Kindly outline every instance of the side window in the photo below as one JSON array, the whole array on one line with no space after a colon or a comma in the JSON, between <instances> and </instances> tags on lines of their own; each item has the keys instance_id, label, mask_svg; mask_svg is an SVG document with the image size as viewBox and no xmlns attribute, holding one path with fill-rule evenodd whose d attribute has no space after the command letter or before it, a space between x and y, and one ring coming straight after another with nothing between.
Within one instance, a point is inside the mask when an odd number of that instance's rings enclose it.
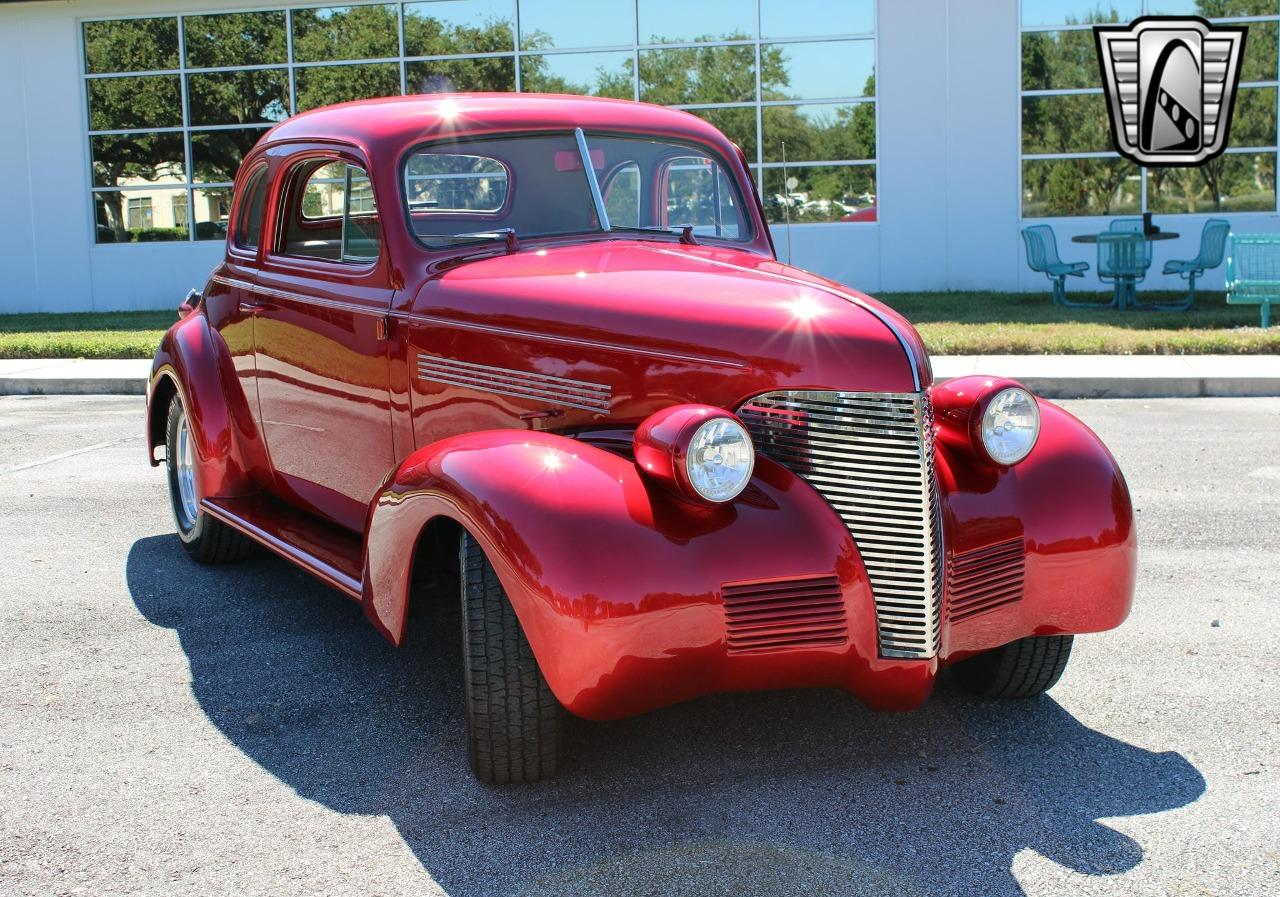
<instances>
[{"instance_id":1,"label":"side window","mask_svg":"<svg viewBox=\"0 0 1280 897\"><path fill-rule=\"evenodd\" d=\"M260 244L262 232L267 181L266 176L267 168L265 164L252 173L246 185L245 199L242 204L235 228L234 243L240 249L256 250Z\"/></svg>"},{"instance_id":2,"label":"side window","mask_svg":"<svg viewBox=\"0 0 1280 897\"><path fill-rule=\"evenodd\" d=\"M627 162L615 171L610 178L604 192L604 198L607 215L611 223L633 227L641 227L641 176L638 164L634 162Z\"/></svg>"},{"instance_id":3,"label":"side window","mask_svg":"<svg viewBox=\"0 0 1280 897\"><path fill-rule=\"evenodd\" d=\"M674 158L667 163L665 206L668 226L675 227L693 225L695 233L737 239L740 235L741 212L736 205L736 194L728 177L717 163L703 155Z\"/></svg>"},{"instance_id":4,"label":"side window","mask_svg":"<svg viewBox=\"0 0 1280 897\"><path fill-rule=\"evenodd\" d=\"M405 193L411 213L425 215L436 213L477 213L490 214L499 212L506 203L509 185L507 168L496 159L484 156L423 151L411 156L405 170Z\"/></svg>"},{"instance_id":5,"label":"side window","mask_svg":"<svg viewBox=\"0 0 1280 897\"><path fill-rule=\"evenodd\" d=\"M284 254L339 262L362 263L376 260L379 254L381 230L370 179L363 168L339 161L311 160L298 165L287 181L288 201L285 222L285 234L281 250Z\"/></svg>"}]
</instances>

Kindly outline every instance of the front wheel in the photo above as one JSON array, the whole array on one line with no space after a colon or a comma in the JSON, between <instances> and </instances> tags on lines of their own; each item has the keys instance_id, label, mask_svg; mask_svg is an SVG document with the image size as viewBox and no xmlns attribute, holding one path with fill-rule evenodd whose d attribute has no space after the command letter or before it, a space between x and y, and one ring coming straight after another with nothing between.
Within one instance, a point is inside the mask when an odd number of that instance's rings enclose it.
<instances>
[{"instance_id":1,"label":"front wheel","mask_svg":"<svg viewBox=\"0 0 1280 897\"><path fill-rule=\"evenodd\" d=\"M478 779L489 784L531 782L552 776L557 764L564 712L544 678L503 587L485 553L468 533L461 537L460 562L462 609L464 686L471 766Z\"/></svg>"},{"instance_id":2,"label":"front wheel","mask_svg":"<svg viewBox=\"0 0 1280 897\"><path fill-rule=\"evenodd\" d=\"M1054 686L1062 675L1069 659L1073 643L1073 635L1028 637L954 664L951 669L962 687L971 692L987 698L1028 698L1042 694Z\"/></svg>"},{"instance_id":3,"label":"front wheel","mask_svg":"<svg viewBox=\"0 0 1280 897\"><path fill-rule=\"evenodd\" d=\"M179 536L189 555L199 563L210 564L241 560L253 550L253 543L244 535L211 516L199 506L200 492L193 437L188 416L179 396L175 395L170 403L166 432L166 468L172 509Z\"/></svg>"}]
</instances>

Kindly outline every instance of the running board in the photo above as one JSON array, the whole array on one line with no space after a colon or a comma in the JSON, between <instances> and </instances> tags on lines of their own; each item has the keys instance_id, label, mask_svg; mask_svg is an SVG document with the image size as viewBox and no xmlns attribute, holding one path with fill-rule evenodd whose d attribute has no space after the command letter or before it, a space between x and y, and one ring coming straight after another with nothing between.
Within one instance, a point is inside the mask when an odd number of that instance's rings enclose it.
<instances>
[{"instance_id":1,"label":"running board","mask_svg":"<svg viewBox=\"0 0 1280 897\"><path fill-rule=\"evenodd\" d=\"M359 538L312 516L291 508L269 497L257 497L202 499L200 505L210 515L242 533L358 602L362 596L363 547Z\"/></svg>"}]
</instances>

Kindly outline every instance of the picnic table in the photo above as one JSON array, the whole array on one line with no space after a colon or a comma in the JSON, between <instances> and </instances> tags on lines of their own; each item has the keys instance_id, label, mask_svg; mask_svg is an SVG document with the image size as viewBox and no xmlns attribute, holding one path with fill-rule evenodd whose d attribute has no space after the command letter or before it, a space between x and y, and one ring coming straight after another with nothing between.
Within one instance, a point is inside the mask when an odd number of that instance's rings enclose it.
<instances>
[{"instance_id":1,"label":"picnic table","mask_svg":"<svg viewBox=\"0 0 1280 897\"><path fill-rule=\"evenodd\" d=\"M1179 239L1179 233L1164 230L1147 233L1141 230L1123 231L1108 230L1101 233L1076 235L1071 238L1073 243L1092 244L1103 242L1110 244L1110 254L1099 253L1099 277L1114 279L1114 307L1123 310L1136 304L1136 282L1144 276L1151 262L1146 243ZM1140 248L1147 251L1145 258L1139 259Z\"/></svg>"}]
</instances>

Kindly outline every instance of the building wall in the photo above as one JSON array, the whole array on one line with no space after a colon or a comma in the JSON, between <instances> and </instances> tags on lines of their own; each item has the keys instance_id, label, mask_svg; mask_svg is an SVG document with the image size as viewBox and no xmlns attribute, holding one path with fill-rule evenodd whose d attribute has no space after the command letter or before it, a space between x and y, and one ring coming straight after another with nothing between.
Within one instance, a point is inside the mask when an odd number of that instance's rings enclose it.
<instances>
[{"instance_id":1,"label":"building wall","mask_svg":"<svg viewBox=\"0 0 1280 897\"><path fill-rule=\"evenodd\" d=\"M807 224L773 228L779 256L868 292L912 290L1045 290L1045 278L1026 269L1020 240L1019 151L1019 2L1010 0L881 0L877 13L878 173L879 223ZM191 286L199 286L223 250L217 242L94 245L79 30L81 19L181 11L182 4L112 0L0 4L0 118L7 126L0 142L0 312L171 308ZM1195 255L1204 215L1181 215L1162 222L1183 237L1160 245L1148 287L1176 288L1177 280L1158 275L1161 260ZM1055 226L1064 258L1095 261L1092 246L1070 244L1070 236L1105 229L1106 218L1037 219ZM1231 214L1236 231L1277 231L1280 221L1274 213ZM189 11L225 11L286 5L272 2L240 3L211 1ZM1222 269L1209 275L1205 286L1221 288ZM1091 274L1072 286L1100 289Z\"/></svg>"}]
</instances>

